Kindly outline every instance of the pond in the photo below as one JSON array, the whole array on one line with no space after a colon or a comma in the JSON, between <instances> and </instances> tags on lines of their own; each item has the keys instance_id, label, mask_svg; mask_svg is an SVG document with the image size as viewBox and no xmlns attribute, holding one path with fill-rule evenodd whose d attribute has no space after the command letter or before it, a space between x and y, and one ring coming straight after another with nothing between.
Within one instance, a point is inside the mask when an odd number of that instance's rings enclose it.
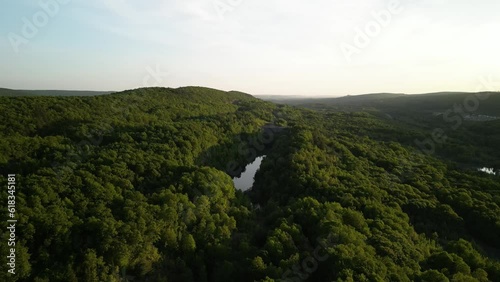
<instances>
[{"instance_id":1,"label":"pond","mask_svg":"<svg viewBox=\"0 0 500 282\"><path fill-rule=\"evenodd\" d=\"M484 168L479 168L478 170L482 172L494 175L496 175L496 173L494 169L492 168L482 167Z\"/></svg>"},{"instance_id":2,"label":"pond","mask_svg":"<svg viewBox=\"0 0 500 282\"><path fill-rule=\"evenodd\" d=\"M261 164L263 159L266 156L261 156L259 157L258 157L251 163L246 166L245 169L239 177L235 177L234 176L233 181L235 188L242 191L246 191L250 189L253 185L254 181L254 177Z\"/></svg>"}]
</instances>

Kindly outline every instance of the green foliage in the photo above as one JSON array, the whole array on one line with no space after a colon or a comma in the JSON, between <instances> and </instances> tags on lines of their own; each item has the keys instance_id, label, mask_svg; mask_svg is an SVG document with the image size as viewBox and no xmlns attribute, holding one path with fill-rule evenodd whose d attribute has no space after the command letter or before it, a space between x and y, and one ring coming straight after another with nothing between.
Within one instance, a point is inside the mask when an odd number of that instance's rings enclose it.
<instances>
[{"instance_id":1,"label":"green foliage","mask_svg":"<svg viewBox=\"0 0 500 282\"><path fill-rule=\"evenodd\" d=\"M150 88L92 97L1 97L0 102L1 133L0 178L4 184L6 173L17 173L19 185L16 194L18 222L18 281L258 281L279 281L283 279L317 281L500 281L498 254L500 238L500 185L497 177L464 169L455 163L418 153L407 141L422 133L373 112L346 113L322 109L315 111L262 102L244 93L190 87L177 89ZM255 177L253 189L248 192L235 191L231 178L237 169L263 154L267 155ZM482 135L486 129L496 133L497 125L467 127L463 136ZM275 130L269 142L262 142L263 132ZM467 145L480 152L479 143L465 138ZM476 160L499 160L494 156L477 155ZM0 280L10 281L3 268ZM1 239L6 242L6 228L2 228ZM0 200L6 203L6 193L1 193ZM8 252L3 243L0 251Z\"/></svg>"}]
</instances>

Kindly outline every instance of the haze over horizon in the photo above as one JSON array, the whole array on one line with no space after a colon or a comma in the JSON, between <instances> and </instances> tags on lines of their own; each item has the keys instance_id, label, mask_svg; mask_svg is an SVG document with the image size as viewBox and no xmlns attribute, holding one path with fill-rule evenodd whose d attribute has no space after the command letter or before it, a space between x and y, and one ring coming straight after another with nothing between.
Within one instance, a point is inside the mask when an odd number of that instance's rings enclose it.
<instances>
[{"instance_id":1,"label":"haze over horizon","mask_svg":"<svg viewBox=\"0 0 500 282\"><path fill-rule=\"evenodd\" d=\"M149 0L138 3L123 0L89 1L48 0L36 1L6 1L0 21L0 59L3 63L0 73L0 87L16 89L47 89L115 91L146 86L178 87L191 85L241 91L257 95L339 96L353 94L385 92L414 94L447 91L472 91L499 90L500 39L496 34L500 28L500 20L496 14L500 7L500 3L492 0L482 1L480 5L465 0L455 1L448 0L352 1L347 2L322 0L316 3L294 0L251 1L207 0L169 1Z\"/></svg>"}]
</instances>

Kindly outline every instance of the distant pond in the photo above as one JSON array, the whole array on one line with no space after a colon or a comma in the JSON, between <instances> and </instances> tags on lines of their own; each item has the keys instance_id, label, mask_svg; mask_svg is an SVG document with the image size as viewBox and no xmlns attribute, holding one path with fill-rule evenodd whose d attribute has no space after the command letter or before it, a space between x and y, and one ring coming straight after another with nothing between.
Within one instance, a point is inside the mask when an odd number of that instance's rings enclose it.
<instances>
[{"instance_id":1,"label":"distant pond","mask_svg":"<svg viewBox=\"0 0 500 282\"><path fill-rule=\"evenodd\" d=\"M495 172L494 168L490 168L485 167L477 169L482 172L490 174L495 175L498 173L496 172Z\"/></svg>"},{"instance_id":2,"label":"distant pond","mask_svg":"<svg viewBox=\"0 0 500 282\"><path fill-rule=\"evenodd\" d=\"M246 166L245 169L239 177L234 177L233 180L235 188L242 191L246 191L252 188L254 181L254 177L258 169L259 169L263 159L265 158L265 156L261 156L259 157L258 157L251 163Z\"/></svg>"}]
</instances>

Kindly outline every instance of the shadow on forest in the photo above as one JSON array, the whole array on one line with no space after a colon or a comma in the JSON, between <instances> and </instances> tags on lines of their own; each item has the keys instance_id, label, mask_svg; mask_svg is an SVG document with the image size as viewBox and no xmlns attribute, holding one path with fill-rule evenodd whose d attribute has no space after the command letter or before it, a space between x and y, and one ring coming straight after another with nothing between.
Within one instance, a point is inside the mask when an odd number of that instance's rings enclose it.
<instances>
[{"instance_id":1,"label":"shadow on forest","mask_svg":"<svg viewBox=\"0 0 500 282\"><path fill-rule=\"evenodd\" d=\"M225 172L233 178L241 175L244 171L246 166L254 161L259 157L267 154L272 149L279 134L282 134L286 132L285 128L272 125L265 125L259 132L251 134L244 133L239 135L235 135L230 142L225 143L213 146L199 156L196 161L197 165L207 166L211 166Z\"/></svg>"}]
</instances>

